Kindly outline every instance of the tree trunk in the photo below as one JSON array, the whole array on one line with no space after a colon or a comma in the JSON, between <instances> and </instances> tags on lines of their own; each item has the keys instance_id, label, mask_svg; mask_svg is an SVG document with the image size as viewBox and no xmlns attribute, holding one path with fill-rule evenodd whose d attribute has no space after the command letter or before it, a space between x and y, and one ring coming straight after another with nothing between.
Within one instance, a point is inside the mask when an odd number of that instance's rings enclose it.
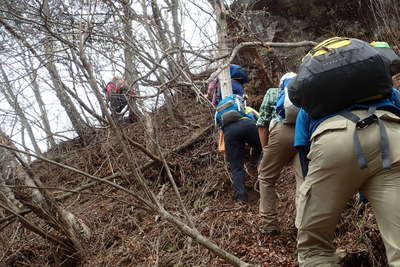
<instances>
[{"instance_id":1,"label":"tree trunk","mask_svg":"<svg viewBox=\"0 0 400 267\"><path fill-rule=\"evenodd\" d=\"M63 83L60 75L55 64L55 53L53 47L53 38L49 36L45 40L44 46L46 54L46 58L47 62L46 66L49 71L51 75L51 80L54 87L55 92L61 104L65 110L72 124L74 129L83 140L89 128L85 121L81 117L79 113L74 104L66 92L67 86ZM45 20L45 23L52 18L49 9L48 0L43 0L43 11Z\"/></svg>"},{"instance_id":2,"label":"tree trunk","mask_svg":"<svg viewBox=\"0 0 400 267\"><path fill-rule=\"evenodd\" d=\"M13 156L9 153L4 148L0 148L0 192L2 192L8 201L10 201L13 205L14 206L20 209L24 208L23 207L23 204L17 199L13 191L10 187L7 186L11 185L15 185L16 184L15 180L15 176L13 174L15 167L16 167L15 160L13 160Z\"/></svg>"},{"instance_id":3,"label":"tree trunk","mask_svg":"<svg viewBox=\"0 0 400 267\"><path fill-rule=\"evenodd\" d=\"M157 4L156 0L151 0L151 6L153 14L153 20L156 26L157 35L152 37L156 38L164 52L171 48L171 44L170 39L168 39L166 33L165 35L166 30L163 26L162 18L161 13ZM173 100L169 91L171 90L166 90L163 95L165 99L167 110L171 117L176 121L180 121L181 117L176 114L173 105ZM173 77L178 73L175 68L174 62L171 62L172 58L168 56L167 60L168 64L168 68L170 76ZM160 81L163 85L165 82L164 74L161 71L160 76ZM157 60L159 60L159 56L157 56Z\"/></svg>"},{"instance_id":4,"label":"tree trunk","mask_svg":"<svg viewBox=\"0 0 400 267\"><path fill-rule=\"evenodd\" d=\"M177 55L177 60L176 62L180 65L183 70L187 70L186 69L188 65L185 57L183 53L182 34L181 24L178 17L179 5L180 5L178 0L171 0L171 5L172 21L174 32L175 42L175 46L179 51Z\"/></svg>"},{"instance_id":5,"label":"tree trunk","mask_svg":"<svg viewBox=\"0 0 400 267\"><path fill-rule=\"evenodd\" d=\"M115 131L119 133L119 131L114 121L111 116L111 114L107 111L107 107L103 97L102 96L96 82L94 73L93 68L88 59L85 53L84 45L85 41L88 36L87 28L82 28L81 31L79 41L80 39L79 46L79 58L82 63L82 66L85 70L87 74L89 83L99 103L101 108L102 114L104 114L110 124L111 128L115 130ZM81 26L84 27L84 25Z\"/></svg>"},{"instance_id":6,"label":"tree trunk","mask_svg":"<svg viewBox=\"0 0 400 267\"><path fill-rule=\"evenodd\" d=\"M123 24L124 40L124 56L125 70L124 77L130 89L134 89L139 96L139 89L138 85L133 83L137 78L137 72L135 68L134 61L134 56L132 47L132 43L135 39L133 35L132 22L132 18L131 9L128 5L130 1L122 2L124 15L122 17ZM137 105L136 99L134 96L128 95L129 113L129 117L131 118L142 115Z\"/></svg>"},{"instance_id":7,"label":"tree trunk","mask_svg":"<svg viewBox=\"0 0 400 267\"><path fill-rule=\"evenodd\" d=\"M225 9L224 0L215 0L214 7L216 13L217 21L218 28L217 29L218 34L219 50L219 55L220 57L224 56L228 54L229 48L227 42L227 36L228 32L227 23L227 18L226 20L227 14ZM229 67L224 68L221 72L218 78L220 83L221 93L222 98L232 94L232 88L230 72L228 57L222 60L222 65L226 65Z\"/></svg>"},{"instance_id":8,"label":"tree trunk","mask_svg":"<svg viewBox=\"0 0 400 267\"><path fill-rule=\"evenodd\" d=\"M19 103L18 100L17 96L14 94L13 89L6 73L4 70L3 66L0 62L0 70L4 82L4 86L1 87L1 88L6 99L10 106L12 106L18 117L19 118L23 128L27 131L33 147L35 152L40 155L42 153L39 146L37 142L31 126L30 125L27 118L26 119L25 113Z\"/></svg>"},{"instance_id":9,"label":"tree trunk","mask_svg":"<svg viewBox=\"0 0 400 267\"><path fill-rule=\"evenodd\" d=\"M146 139L146 148L154 154L157 155L158 153L156 142L156 135L154 130L152 117L147 113L144 116L144 124L147 135L148 135Z\"/></svg>"},{"instance_id":10,"label":"tree trunk","mask_svg":"<svg viewBox=\"0 0 400 267\"><path fill-rule=\"evenodd\" d=\"M52 148L56 145L55 139L54 139L50 124L48 117L46 108L41 95L39 86L37 82L37 71L33 66L31 61L30 67L31 65L32 71L30 77L33 91L35 96L35 99L39 107L40 111L40 115L41 121L43 125L43 130L45 131L46 135L46 139Z\"/></svg>"},{"instance_id":11,"label":"tree trunk","mask_svg":"<svg viewBox=\"0 0 400 267\"><path fill-rule=\"evenodd\" d=\"M102 124L106 124L107 122L104 118L106 117L105 113L107 109L104 110L101 106L100 102L98 101L102 101L105 99L101 96L100 100L96 97L100 106L102 114L101 116L97 114L94 110L95 110L91 104L92 103L89 99L89 97L87 97L89 104L90 102L91 108L89 107L80 99L79 98L77 94L71 90L67 89L69 94L70 95L79 103L81 107L95 118ZM94 88L91 84L90 82L90 78L86 68L83 64L80 57L77 52L73 49L71 49L71 56L72 60L78 69L80 69L84 76L88 79L90 88L91 88L93 93L94 93ZM100 91L97 85L96 87L99 92L101 92Z\"/></svg>"}]
</instances>

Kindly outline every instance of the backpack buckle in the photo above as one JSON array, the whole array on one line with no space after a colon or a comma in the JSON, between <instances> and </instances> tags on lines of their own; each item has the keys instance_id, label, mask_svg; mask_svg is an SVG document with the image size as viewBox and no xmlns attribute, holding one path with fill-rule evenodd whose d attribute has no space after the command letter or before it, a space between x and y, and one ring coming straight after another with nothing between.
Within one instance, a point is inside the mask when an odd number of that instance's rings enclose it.
<instances>
[{"instance_id":1,"label":"backpack buckle","mask_svg":"<svg viewBox=\"0 0 400 267\"><path fill-rule=\"evenodd\" d=\"M378 121L378 117L374 114L372 114L363 119L358 121L356 124L356 128L358 129L362 129L367 127L373 123Z\"/></svg>"}]
</instances>

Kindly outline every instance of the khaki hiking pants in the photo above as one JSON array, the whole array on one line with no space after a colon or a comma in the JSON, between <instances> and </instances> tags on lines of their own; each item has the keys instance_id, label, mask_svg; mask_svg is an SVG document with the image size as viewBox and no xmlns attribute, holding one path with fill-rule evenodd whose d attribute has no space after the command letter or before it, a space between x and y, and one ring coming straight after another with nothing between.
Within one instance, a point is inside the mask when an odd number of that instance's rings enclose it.
<instances>
[{"instance_id":1,"label":"khaki hiking pants","mask_svg":"<svg viewBox=\"0 0 400 267\"><path fill-rule=\"evenodd\" d=\"M360 169L354 150L353 136L355 129L355 123L340 116L332 117L321 123L311 137L312 144L308 156L310 161L308 174L300 189L300 193L296 219L296 226L298 230L298 257L300 266L338 266L338 258L334 255L335 249L332 243L339 218L349 199L359 191L363 192L372 205L385 246L389 265L399 267L400 263L400 119L389 112L379 110L375 112L380 118L384 124L388 135L392 165L391 170L383 170L382 165L380 147L380 136L378 123L374 123L363 129L357 131L368 166L364 169ZM352 111L361 118L367 117L367 111Z\"/></svg>"},{"instance_id":2,"label":"khaki hiking pants","mask_svg":"<svg viewBox=\"0 0 400 267\"><path fill-rule=\"evenodd\" d=\"M296 200L297 198L297 189L303 180L300 163L296 149L293 147L294 137L294 125L285 124L281 123L277 123L270 131L269 138L267 146L263 147L263 156L259 166L259 176L258 176L260 192L260 204L259 209L260 215L264 222L264 226L269 230L279 230L279 224L277 219L276 200L276 183L284 166L290 164L294 167L296 180Z\"/></svg>"}]
</instances>

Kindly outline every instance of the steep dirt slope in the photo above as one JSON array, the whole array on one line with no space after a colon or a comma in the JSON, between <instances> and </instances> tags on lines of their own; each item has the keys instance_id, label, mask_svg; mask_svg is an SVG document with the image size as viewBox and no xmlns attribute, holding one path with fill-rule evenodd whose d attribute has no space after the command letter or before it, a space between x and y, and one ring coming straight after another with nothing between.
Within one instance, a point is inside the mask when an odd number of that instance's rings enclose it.
<instances>
[{"instance_id":1,"label":"steep dirt slope","mask_svg":"<svg viewBox=\"0 0 400 267\"><path fill-rule=\"evenodd\" d=\"M248 177L247 183L251 201L245 206L234 205L229 177L223 155L216 153L216 130L212 128L203 135L194 143L167 157L185 203L196 225L201 232L223 248L247 261L265 266L295 266L297 262L295 257L296 231L294 225L295 210L294 203L294 178L290 169L285 169L282 173L278 186L279 202L279 217L284 233L277 237L265 237L257 231L260 225L258 214L258 194L253 188L255 177ZM157 215L148 213L126 204L133 201L131 197L108 186L97 185L72 196L63 201L64 205L85 222L93 230L93 237L88 245L83 266L226 266L226 263L186 237L169 224L159 219ZM374 220L369 208L353 201L344 215L344 219L338 228L336 243L348 263L347 266L384 266L383 251ZM78 140L62 144L47 155L62 163L70 165L99 176L104 177L119 171L127 171L127 161L132 160L123 157L119 147L109 130L99 130L88 147L80 147ZM6 266L73 266L77 263L64 259L58 249L48 242L27 231L21 230L15 222L0 233L0 239L3 244L7 244L8 251L4 260ZM192 97L179 96L177 109L187 121L183 124L178 124L170 119L162 108L154 117L157 126L158 140L164 152L182 144L210 124L212 120L210 108L195 102ZM52 187L73 189L90 181L85 178L68 171L37 161L33 167L41 176L42 181ZM144 171L148 184L172 213L181 217L176 197L161 168L155 165ZM146 145L146 140L142 126L137 124L126 125L124 129L132 140ZM138 190L131 176L127 176L114 179L117 183L132 190ZM140 166L149 160L143 153L135 152ZM60 194L62 190L55 190L55 195ZM32 215L27 216L35 221Z\"/></svg>"},{"instance_id":2,"label":"steep dirt slope","mask_svg":"<svg viewBox=\"0 0 400 267\"><path fill-rule=\"evenodd\" d=\"M247 261L265 266L295 266L297 262L295 255L296 238L294 196L294 178L290 169L284 169L278 184L279 204L279 217L283 230L283 235L272 238L259 234L258 193L252 188L257 178L248 176L247 184L250 195L250 203L244 207L233 204L232 191L229 175L223 155L216 152L217 129L211 128L193 143L166 156L184 201L199 231L223 248ZM63 200L62 204L84 221L93 230L93 238L87 246L86 256L81 265L88 266L226 266L227 264L182 234L155 214L150 214L128 204L134 201L131 197L106 185L97 185ZM308 40L317 41L336 35L356 37L372 41L375 36L366 20L372 21L367 11L368 0L337 1L329 0L240 1L235 2L255 4L247 15L239 12L230 23L233 39L232 43L243 41L261 40L287 42ZM99 129L85 148L79 140L64 143L48 152L47 157L100 177L105 177L120 172L129 172L128 162L135 159L140 166L145 166L150 160L145 154L132 147L134 152L130 158L125 158L118 143L109 129ZM356 197L349 203L336 232L335 245L343 259L344 266L386 266L384 250L370 205L359 203ZM275 86L281 74L289 70L295 70L307 48L289 49L264 49L252 48L241 52L234 62L244 65L251 72L252 82L246 86L251 105L258 109L266 89ZM63 258L62 250L13 223L0 231L0 247L5 255L0 261L0 266L74 266L74 262ZM176 95L177 111L184 117L185 123L174 122L163 108L153 115L158 142L163 152L170 151L183 144L212 123L212 111L208 106L197 103L192 96ZM42 162L35 162L32 167L46 185L56 188L51 191L57 196L63 194L63 189L71 190L91 182L88 178ZM149 185L169 211L183 219L175 196L163 169L154 163L142 171ZM122 126L130 139L145 146L149 142L140 123ZM141 192L130 174L116 177L113 181L129 189ZM246 21L253 19L249 29L257 32L254 36L237 28L235 20ZM31 215L27 217L47 229Z\"/></svg>"}]
</instances>

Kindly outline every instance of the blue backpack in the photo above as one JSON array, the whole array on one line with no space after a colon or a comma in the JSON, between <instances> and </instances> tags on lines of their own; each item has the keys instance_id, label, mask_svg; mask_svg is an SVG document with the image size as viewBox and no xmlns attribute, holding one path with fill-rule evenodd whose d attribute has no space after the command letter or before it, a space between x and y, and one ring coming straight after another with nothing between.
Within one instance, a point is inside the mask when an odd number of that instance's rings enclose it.
<instances>
[{"instance_id":1,"label":"blue backpack","mask_svg":"<svg viewBox=\"0 0 400 267\"><path fill-rule=\"evenodd\" d=\"M221 127L223 127L231 123L241 119L245 117L252 118L245 113L246 106L244 98L236 94L232 94L222 99L219 103L216 108L215 119L215 124Z\"/></svg>"},{"instance_id":2,"label":"blue backpack","mask_svg":"<svg viewBox=\"0 0 400 267\"><path fill-rule=\"evenodd\" d=\"M277 101L276 102L276 112L280 117L281 118L283 123L286 124L293 124L296 122L297 114L299 110L299 108L294 105L290 100L288 94L288 86L291 81L294 80L295 74L296 73L287 73L281 78L280 85L281 90L280 90Z\"/></svg>"},{"instance_id":3,"label":"blue backpack","mask_svg":"<svg viewBox=\"0 0 400 267\"><path fill-rule=\"evenodd\" d=\"M284 103L285 95L285 91L281 89L280 89L278 97L276 101L276 112L280 117L280 118L284 119L285 117Z\"/></svg>"}]
</instances>

